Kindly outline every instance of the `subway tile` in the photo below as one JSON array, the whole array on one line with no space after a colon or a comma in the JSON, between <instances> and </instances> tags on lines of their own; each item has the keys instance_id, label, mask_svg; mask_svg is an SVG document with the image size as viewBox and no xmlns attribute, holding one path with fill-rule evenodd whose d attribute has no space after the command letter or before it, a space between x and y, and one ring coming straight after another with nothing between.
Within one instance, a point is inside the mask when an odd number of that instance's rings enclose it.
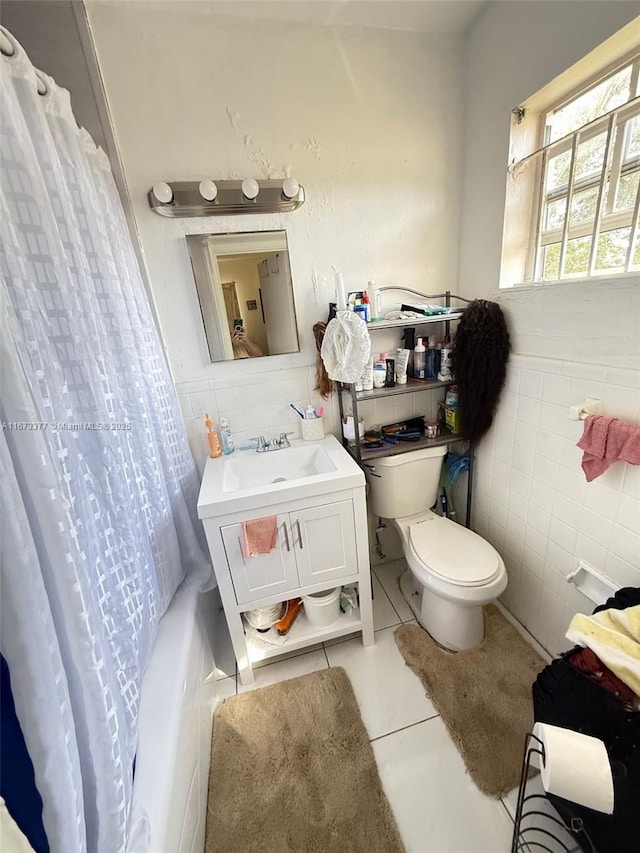
<instances>
[{"instance_id":1,"label":"subway tile","mask_svg":"<svg viewBox=\"0 0 640 853\"><path fill-rule=\"evenodd\" d=\"M194 416L202 416L208 412L213 417L217 410L216 401L214 391L209 390L189 394L192 411Z\"/></svg>"},{"instance_id":2,"label":"subway tile","mask_svg":"<svg viewBox=\"0 0 640 853\"><path fill-rule=\"evenodd\" d=\"M606 371L606 380L607 385L617 385L631 388L640 389L640 371L636 370L616 367L608 367Z\"/></svg>"},{"instance_id":3,"label":"subway tile","mask_svg":"<svg viewBox=\"0 0 640 853\"><path fill-rule=\"evenodd\" d=\"M616 524L613 528L611 536L610 550L622 559L634 565L640 565L640 534L629 531L628 529Z\"/></svg>"},{"instance_id":4,"label":"subway tile","mask_svg":"<svg viewBox=\"0 0 640 853\"><path fill-rule=\"evenodd\" d=\"M501 506L491 498L489 514L490 521L490 525L497 524L504 529L506 527L507 509Z\"/></svg>"},{"instance_id":5,"label":"subway tile","mask_svg":"<svg viewBox=\"0 0 640 853\"><path fill-rule=\"evenodd\" d=\"M544 428L543 423L538 430L536 437L535 450L535 454L550 461L557 462L558 450L558 437Z\"/></svg>"},{"instance_id":6,"label":"subway tile","mask_svg":"<svg viewBox=\"0 0 640 853\"><path fill-rule=\"evenodd\" d=\"M637 466L626 464L625 467L623 484L624 492L629 496L640 500L640 466Z\"/></svg>"},{"instance_id":7,"label":"subway tile","mask_svg":"<svg viewBox=\"0 0 640 853\"><path fill-rule=\"evenodd\" d=\"M619 587L630 586L640 586L640 568L637 564L633 565L617 555L613 551L608 552L605 564L605 574L609 578Z\"/></svg>"},{"instance_id":8,"label":"subway tile","mask_svg":"<svg viewBox=\"0 0 640 853\"><path fill-rule=\"evenodd\" d=\"M618 492L608 488L594 481L586 485L583 502L586 507L610 520L615 520L618 508L619 500L620 496Z\"/></svg>"},{"instance_id":9,"label":"subway tile","mask_svg":"<svg viewBox=\"0 0 640 853\"><path fill-rule=\"evenodd\" d=\"M508 506L509 498L509 490L506 485L499 483L494 480L491 485L491 496L496 503L505 508Z\"/></svg>"},{"instance_id":10,"label":"subway tile","mask_svg":"<svg viewBox=\"0 0 640 853\"><path fill-rule=\"evenodd\" d=\"M616 523L635 533L640 533L640 501L626 494L621 494L620 501L616 518Z\"/></svg>"},{"instance_id":11,"label":"subway tile","mask_svg":"<svg viewBox=\"0 0 640 853\"><path fill-rule=\"evenodd\" d=\"M578 534L576 541L576 556L578 560L584 560L590 564L597 572L604 573L607 554L607 549L582 534Z\"/></svg>"},{"instance_id":12,"label":"subway tile","mask_svg":"<svg viewBox=\"0 0 640 853\"><path fill-rule=\"evenodd\" d=\"M196 393L209 390L209 381L205 379L201 380L193 380L181 381L176 383L176 391L180 394L187 394Z\"/></svg>"},{"instance_id":13,"label":"subway tile","mask_svg":"<svg viewBox=\"0 0 640 853\"><path fill-rule=\"evenodd\" d=\"M564 601L564 590L567 582L565 574L557 570L552 563L545 560L543 576L543 587L548 589L560 600Z\"/></svg>"},{"instance_id":14,"label":"subway tile","mask_svg":"<svg viewBox=\"0 0 640 853\"><path fill-rule=\"evenodd\" d=\"M592 380L601 383L605 381L606 371L605 366L588 363L565 361L562 365L562 375L581 380Z\"/></svg>"},{"instance_id":15,"label":"subway tile","mask_svg":"<svg viewBox=\"0 0 640 853\"><path fill-rule=\"evenodd\" d=\"M577 449L575 440L560 436L557 436L557 456L556 460L562 466L576 472L581 470L581 464L583 453L578 447Z\"/></svg>"},{"instance_id":16,"label":"subway tile","mask_svg":"<svg viewBox=\"0 0 640 853\"><path fill-rule=\"evenodd\" d=\"M518 395L504 391L501 395L497 411L500 416L507 416L512 418L516 417L517 413Z\"/></svg>"},{"instance_id":17,"label":"subway tile","mask_svg":"<svg viewBox=\"0 0 640 853\"><path fill-rule=\"evenodd\" d=\"M525 545L529 548L536 554L541 557L545 557L548 543L547 537L530 525L527 525L525 535Z\"/></svg>"},{"instance_id":18,"label":"subway tile","mask_svg":"<svg viewBox=\"0 0 640 853\"><path fill-rule=\"evenodd\" d=\"M247 422L245 417L246 413L242 410L232 410L226 411L220 410L217 419L219 425L220 419L227 419L233 435L240 431L243 431L251 428L252 424Z\"/></svg>"},{"instance_id":19,"label":"subway tile","mask_svg":"<svg viewBox=\"0 0 640 853\"><path fill-rule=\"evenodd\" d=\"M220 389L216 390L215 395L218 406L221 410L229 411L242 409L247 400L246 396L241 389L237 388Z\"/></svg>"},{"instance_id":20,"label":"subway tile","mask_svg":"<svg viewBox=\"0 0 640 853\"><path fill-rule=\"evenodd\" d=\"M578 502L582 502L586 488L586 481L583 472L571 471L561 467L558 470L556 488L559 493Z\"/></svg>"},{"instance_id":21,"label":"subway tile","mask_svg":"<svg viewBox=\"0 0 640 853\"><path fill-rule=\"evenodd\" d=\"M560 493L556 493L554 500L552 509L554 518L565 523L570 527L576 529L578 528L581 510L580 504L564 496Z\"/></svg>"},{"instance_id":22,"label":"subway tile","mask_svg":"<svg viewBox=\"0 0 640 853\"><path fill-rule=\"evenodd\" d=\"M514 353L512 352L509 357L508 363L509 367L509 370L515 369L526 368L526 357L518 353Z\"/></svg>"},{"instance_id":23,"label":"subway tile","mask_svg":"<svg viewBox=\"0 0 640 853\"><path fill-rule=\"evenodd\" d=\"M550 541L561 547L569 553L574 553L577 535L577 531L572 527L559 520L556 516L552 516L549 529L549 537Z\"/></svg>"},{"instance_id":24,"label":"subway tile","mask_svg":"<svg viewBox=\"0 0 640 853\"><path fill-rule=\"evenodd\" d=\"M526 520L527 514L528 504L527 500L511 490L509 494L508 507L509 511L513 513L523 520Z\"/></svg>"},{"instance_id":25,"label":"subway tile","mask_svg":"<svg viewBox=\"0 0 640 853\"><path fill-rule=\"evenodd\" d=\"M638 421L640 410L640 390L621 386L612 386L605 388L603 396L604 410L607 416L614 417L623 420L634 422Z\"/></svg>"},{"instance_id":26,"label":"subway tile","mask_svg":"<svg viewBox=\"0 0 640 853\"><path fill-rule=\"evenodd\" d=\"M523 475L528 479L530 479L532 473L534 458L533 452L523 447L514 447L512 454L512 467L514 472L518 472Z\"/></svg>"},{"instance_id":27,"label":"subway tile","mask_svg":"<svg viewBox=\"0 0 640 853\"><path fill-rule=\"evenodd\" d=\"M584 379L571 379L569 392L572 402L570 405L575 405L581 403L585 398L589 397L601 399L603 394L603 382L592 378L586 378Z\"/></svg>"},{"instance_id":28,"label":"subway tile","mask_svg":"<svg viewBox=\"0 0 640 853\"><path fill-rule=\"evenodd\" d=\"M609 545L613 526L613 522L599 513L594 512L590 509L586 507L582 507L578 528L579 533L594 541L606 549Z\"/></svg>"},{"instance_id":29,"label":"subway tile","mask_svg":"<svg viewBox=\"0 0 640 853\"><path fill-rule=\"evenodd\" d=\"M565 407L571 404L569 393L570 383L570 379L566 377L551 375L544 375L543 380L541 398L543 402Z\"/></svg>"},{"instance_id":30,"label":"subway tile","mask_svg":"<svg viewBox=\"0 0 640 853\"><path fill-rule=\"evenodd\" d=\"M526 527L526 521L511 511L507 511L507 517L506 530L508 535L505 538L505 547L509 548L512 552L520 557L521 555Z\"/></svg>"},{"instance_id":31,"label":"subway tile","mask_svg":"<svg viewBox=\"0 0 640 853\"><path fill-rule=\"evenodd\" d=\"M545 567L545 559L526 546L523 546L522 563L526 569L537 577L543 578Z\"/></svg>"},{"instance_id":32,"label":"subway tile","mask_svg":"<svg viewBox=\"0 0 640 853\"><path fill-rule=\"evenodd\" d=\"M530 484L530 477L518 470L512 469L510 477L510 490L523 499L527 500L529 496Z\"/></svg>"},{"instance_id":33,"label":"subway tile","mask_svg":"<svg viewBox=\"0 0 640 853\"><path fill-rule=\"evenodd\" d=\"M517 423L514 435L514 448L525 448L527 451L532 452L534 447L537 434L537 428L529 424L521 423Z\"/></svg>"},{"instance_id":34,"label":"subway tile","mask_svg":"<svg viewBox=\"0 0 640 853\"><path fill-rule=\"evenodd\" d=\"M519 395L532 398L539 400L541 398L543 377L542 373L524 369L520 372Z\"/></svg>"},{"instance_id":35,"label":"subway tile","mask_svg":"<svg viewBox=\"0 0 640 853\"><path fill-rule=\"evenodd\" d=\"M544 374L560 374L562 367L562 362L552 359L531 356L527 356L525 360L525 369L532 371L537 371Z\"/></svg>"},{"instance_id":36,"label":"subway tile","mask_svg":"<svg viewBox=\"0 0 640 853\"><path fill-rule=\"evenodd\" d=\"M549 540L546 547L545 560L557 572L566 577L567 574L577 569L577 560L575 553L567 551L555 543Z\"/></svg>"},{"instance_id":37,"label":"subway tile","mask_svg":"<svg viewBox=\"0 0 640 853\"><path fill-rule=\"evenodd\" d=\"M555 493L553 488L533 479L530 486L529 499L533 505L545 510L550 511L553 504L554 496Z\"/></svg>"},{"instance_id":38,"label":"subway tile","mask_svg":"<svg viewBox=\"0 0 640 853\"><path fill-rule=\"evenodd\" d=\"M535 400L527 397L520 397L518 402L517 413L517 420L537 427L539 421L540 405L539 400Z\"/></svg>"},{"instance_id":39,"label":"subway tile","mask_svg":"<svg viewBox=\"0 0 640 853\"><path fill-rule=\"evenodd\" d=\"M188 394L178 394L178 401L181 412L184 419L190 418L194 416L193 414L190 397Z\"/></svg>"},{"instance_id":40,"label":"subway tile","mask_svg":"<svg viewBox=\"0 0 640 853\"><path fill-rule=\"evenodd\" d=\"M545 458L535 453L533 462L532 473L533 480L551 489L555 489L559 466L556 462Z\"/></svg>"},{"instance_id":41,"label":"subway tile","mask_svg":"<svg viewBox=\"0 0 640 853\"><path fill-rule=\"evenodd\" d=\"M510 473L510 467L500 460L493 458L492 479L495 482L507 485L509 483Z\"/></svg>"},{"instance_id":42,"label":"subway tile","mask_svg":"<svg viewBox=\"0 0 640 853\"><path fill-rule=\"evenodd\" d=\"M527 523L540 532L543 536L548 537L549 529L551 518L550 513L530 503L528 510L527 517Z\"/></svg>"},{"instance_id":43,"label":"subway tile","mask_svg":"<svg viewBox=\"0 0 640 853\"><path fill-rule=\"evenodd\" d=\"M597 479L598 484L616 492L620 492L622 491L626 465L624 462L617 462L612 465L601 475Z\"/></svg>"}]
</instances>

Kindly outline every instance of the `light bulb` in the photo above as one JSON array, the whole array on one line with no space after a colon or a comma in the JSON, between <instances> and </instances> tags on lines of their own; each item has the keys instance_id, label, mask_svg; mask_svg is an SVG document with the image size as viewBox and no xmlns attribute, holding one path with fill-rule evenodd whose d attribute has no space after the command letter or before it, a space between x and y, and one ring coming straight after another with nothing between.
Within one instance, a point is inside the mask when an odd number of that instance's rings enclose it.
<instances>
[{"instance_id":1,"label":"light bulb","mask_svg":"<svg viewBox=\"0 0 640 853\"><path fill-rule=\"evenodd\" d=\"M199 182L199 192L203 199L212 202L216 199L218 193L218 189L214 181L206 179Z\"/></svg>"},{"instance_id":2,"label":"light bulb","mask_svg":"<svg viewBox=\"0 0 640 853\"><path fill-rule=\"evenodd\" d=\"M153 185L152 190L153 195L157 201L164 204L168 204L172 202L174 197L173 192L169 184L165 182L158 182Z\"/></svg>"},{"instance_id":3,"label":"light bulb","mask_svg":"<svg viewBox=\"0 0 640 853\"><path fill-rule=\"evenodd\" d=\"M252 200L256 198L259 192L260 187L258 183L255 179L251 178L247 178L242 181L242 190L243 194L247 199Z\"/></svg>"},{"instance_id":4,"label":"light bulb","mask_svg":"<svg viewBox=\"0 0 640 853\"><path fill-rule=\"evenodd\" d=\"M290 199L295 198L298 194L300 187L299 182L294 178L289 177L283 181L283 187L282 191L285 198Z\"/></svg>"}]
</instances>

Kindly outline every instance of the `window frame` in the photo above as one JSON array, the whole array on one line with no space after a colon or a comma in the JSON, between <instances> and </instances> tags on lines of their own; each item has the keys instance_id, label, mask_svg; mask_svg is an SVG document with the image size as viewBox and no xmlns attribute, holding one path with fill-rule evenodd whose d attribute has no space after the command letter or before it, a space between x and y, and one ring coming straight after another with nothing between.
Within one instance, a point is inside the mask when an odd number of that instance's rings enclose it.
<instances>
[{"instance_id":1,"label":"window frame","mask_svg":"<svg viewBox=\"0 0 640 853\"><path fill-rule=\"evenodd\" d=\"M624 160L624 150L629 143L629 133L618 130L640 115L640 94L635 95L620 106L550 143L546 142L549 115L570 103L630 65L629 92L639 92L640 68L640 52L637 47L613 63L584 79L561 97L538 108L537 150L541 152L533 181L533 206L525 269L525 284L551 284L579 280L591 280L614 275L637 275L640 267L632 264L639 237L640 180L633 206L621 211L614 210L618 186L623 175L640 172L640 154ZM624 266L596 269L599 235L617 228L629 228L629 243ZM574 180L577 148L580 144L603 134L607 133L602 166L598 171ZM564 268L569 240L591 236L588 265L584 273L565 274ZM596 208L593 217L571 225L573 196L577 193L593 188L597 189ZM571 151L568 182L547 192L547 162L567 151ZM563 221L558 228L543 228L549 202L558 199L566 199ZM558 277L544 278L545 247L560 243Z\"/></svg>"}]
</instances>

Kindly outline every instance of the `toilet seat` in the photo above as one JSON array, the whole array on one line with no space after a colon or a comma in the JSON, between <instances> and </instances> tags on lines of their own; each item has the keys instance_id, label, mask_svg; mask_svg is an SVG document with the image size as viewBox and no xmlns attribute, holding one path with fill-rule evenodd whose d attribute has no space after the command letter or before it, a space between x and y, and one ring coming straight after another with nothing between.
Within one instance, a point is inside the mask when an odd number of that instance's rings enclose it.
<instances>
[{"instance_id":1,"label":"toilet seat","mask_svg":"<svg viewBox=\"0 0 640 853\"><path fill-rule=\"evenodd\" d=\"M496 550L476 533L458 524L440 516L431 515L428 518L409 524L409 541L417 559L432 573L443 580L458 586L475 587L486 585L495 579L500 572L501 560Z\"/></svg>"}]
</instances>

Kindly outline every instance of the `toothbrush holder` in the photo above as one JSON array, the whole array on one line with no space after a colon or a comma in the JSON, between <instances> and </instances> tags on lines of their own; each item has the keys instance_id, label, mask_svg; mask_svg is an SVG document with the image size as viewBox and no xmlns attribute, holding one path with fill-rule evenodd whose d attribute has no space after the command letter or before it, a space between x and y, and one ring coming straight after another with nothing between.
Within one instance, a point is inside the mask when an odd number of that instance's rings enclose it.
<instances>
[{"instance_id":1,"label":"toothbrush holder","mask_svg":"<svg viewBox=\"0 0 640 853\"><path fill-rule=\"evenodd\" d=\"M317 441L322 439L325 435L323 419L322 417L317 418L303 419L301 421L302 439L309 441Z\"/></svg>"}]
</instances>

